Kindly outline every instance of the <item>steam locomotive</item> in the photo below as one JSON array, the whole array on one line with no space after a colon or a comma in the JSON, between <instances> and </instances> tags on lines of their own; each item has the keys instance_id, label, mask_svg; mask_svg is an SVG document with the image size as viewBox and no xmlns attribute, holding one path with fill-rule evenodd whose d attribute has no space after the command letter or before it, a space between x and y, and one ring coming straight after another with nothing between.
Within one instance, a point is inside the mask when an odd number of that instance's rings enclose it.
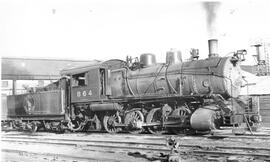
<instances>
[{"instance_id":1,"label":"steam locomotive","mask_svg":"<svg viewBox=\"0 0 270 162\"><path fill-rule=\"evenodd\" d=\"M116 133L120 131L127 131L131 133L139 133L146 130L154 134L161 134L169 131L176 133L184 133L188 131L208 131L220 128L220 126L238 126L244 123L252 126L259 121L256 113L246 113L246 107L238 97L242 83L242 79L240 65L242 58L243 51L237 52L231 57L219 57L217 51L217 40L213 39L208 41L209 45L209 57L206 59L198 59L198 50L193 49L190 61L182 62L181 52L173 50L166 53L166 63L157 63L154 54L142 54L139 59L133 59L128 56L126 61L118 60L114 59L87 66L61 70L61 74L62 78L55 82L47 86L26 94L7 96L7 118L1 121L3 126L7 124L15 128L36 131L39 129L50 130L69 130L73 131L96 130L104 130L110 133Z\"/></svg>"}]
</instances>

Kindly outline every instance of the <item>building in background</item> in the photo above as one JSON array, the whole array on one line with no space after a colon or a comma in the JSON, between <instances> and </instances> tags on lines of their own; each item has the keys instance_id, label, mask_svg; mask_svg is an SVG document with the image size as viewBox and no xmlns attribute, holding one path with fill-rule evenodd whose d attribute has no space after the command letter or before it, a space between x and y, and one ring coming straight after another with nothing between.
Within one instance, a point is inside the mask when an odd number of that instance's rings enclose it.
<instances>
[{"instance_id":1,"label":"building in background","mask_svg":"<svg viewBox=\"0 0 270 162\"><path fill-rule=\"evenodd\" d=\"M1 93L2 95L6 95L19 94L26 93L28 87L43 87L60 78L60 72L62 69L77 66L82 66L99 62L99 61L95 60L91 61L77 60L51 59L45 59L23 58L2 58L1 61L2 68L1 75L1 86L2 84Z\"/></svg>"}]
</instances>

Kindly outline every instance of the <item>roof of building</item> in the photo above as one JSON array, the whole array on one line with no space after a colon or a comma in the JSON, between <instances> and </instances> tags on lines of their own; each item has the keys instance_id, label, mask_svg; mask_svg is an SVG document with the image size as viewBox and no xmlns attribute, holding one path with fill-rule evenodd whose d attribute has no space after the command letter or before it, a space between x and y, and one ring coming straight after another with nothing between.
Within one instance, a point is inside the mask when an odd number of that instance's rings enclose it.
<instances>
[{"instance_id":1,"label":"roof of building","mask_svg":"<svg viewBox=\"0 0 270 162\"><path fill-rule=\"evenodd\" d=\"M248 72L252 74L256 74L257 72L257 67L254 65L241 65L241 69Z\"/></svg>"},{"instance_id":2,"label":"roof of building","mask_svg":"<svg viewBox=\"0 0 270 162\"><path fill-rule=\"evenodd\" d=\"M1 77L2 75L2 80L53 80L58 79L62 76L60 76L60 71L65 68L70 67L78 66L87 65L99 62L100 61L94 60L78 60L56 59L51 59L29 58L2 58L1 60L2 70Z\"/></svg>"},{"instance_id":3,"label":"roof of building","mask_svg":"<svg viewBox=\"0 0 270 162\"><path fill-rule=\"evenodd\" d=\"M257 76L248 72L243 71L243 76L245 77L244 82L246 82L246 86L244 86L241 90L241 95L270 95L270 76Z\"/></svg>"}]
</instances>

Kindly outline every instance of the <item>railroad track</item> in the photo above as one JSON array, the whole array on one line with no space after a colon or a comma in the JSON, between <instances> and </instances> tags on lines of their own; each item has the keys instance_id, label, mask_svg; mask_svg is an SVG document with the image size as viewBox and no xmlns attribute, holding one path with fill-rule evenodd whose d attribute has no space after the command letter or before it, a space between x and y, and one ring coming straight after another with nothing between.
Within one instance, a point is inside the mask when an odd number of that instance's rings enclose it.
<instances>
[{"instance_id":1,"label":"railroad track","mask_svg":"<svg viewBox=\"0 0 270 162\"><path fill-rule=\"evenodd\" d=\"M33 146L36 145L42 147L42 145L49 145L54 147L52 148L63 148L67 149L68 148L72 148L69 150L80 150L77 155L68 154L64 152L58 152L54 153L50 152L49 153L45 152L38 152L29 150L25 150L19 149L15 147L2 149L2 152L8 153L19 154L27 154L27 156L31 155L40 156L57 157L63 159L69 159L67 160L74 159L76 161L131 161L126 159L113 159L116 157L108 158L103 158L102 159L103 155L95 157L87 157L86 152L109 152L111 153L118 152L126 153L135 151L137 152L141 151L150 152L148 151L155 152L163 152L168 154L170 150L163 145L152 143L146 143L126 142L108 141L86 140L57 139L45 138L45 139L26 137L2 137L2 143L6 143L7 145L11 144L24 145L29 145ZM160 159L160 158L164 160L164 157L156 157L150 159ZM84 154L80 155L81 152L84 152Z\"/></svg>"},{"instance_id":2,"label":"railroad track","mask_svg":"<svg viewBox=\"0 0 270 162\"><path fill-rule=\"evenodd\" d=\"M168 152L170 151L166 146L165 144L151 143L140 142L120 141L107 141L101 140L103 141L95 140L81 140L61 139L56 139L46 138L38 139L40 138L23 137L17 138L19 137L2 137L2 141L5 142L16 142L23 143L21 142L28 143L40 144L61 145L70 146L89 147L99 147L106 148L121 149L138 150L159 151L164 152Z\"/></svg>"},{"instance_id":3,"label":"railroad track","mask_svg":"<svg viewBox=\"0 0 270 162\"><path fill-rule=\"evenodd\" d=\"M15 154L31 156L40 156L47 157L47 159L50 159L50 157L53 157L54 162L55 161L60 158L65 160L80 161L97 161L97 158L94 158L82 156L78 156L65 154L53 153L39 153L30 151L26 151L14 149L2 149L2 152L10 154ZM102 158L99 158L98 161L107 161L111 159ZM123 162L126 160L118 160Z\"/></svg>"},{"instance_id":4,"label":"railroad track","mask_svg":"<svg viewBox=\"0 0 270 162\"><path fill-rule=\"evenodd\" d=\"M156 143L150 142L144 142L122 141L102 140L92 140L72 139L60 138L56 139L52 138L47 138L27 137L22 137L6 136L2 137L2 141L17 142L22 142L41 143L50 143L54 144L53 140L54 141L57 141L56 144L59 141L62 141L58 144L63 144L63 145L67 144L74 145L78 145L81 143L96 143L111 144L115 144L119 145L123 144L132 145L141 145L158 146L162 147L166 146L165 140L163 143L161 143L157 141ZM213 146L217 148L228 149L236 149L255 150L261 150L270 151L270 148L268 147L255 147L237 146ZM183 142L182 141L180 147L201 147L199 148L206 147L206 146L190 144L186 144ZM71 143L66 143L66 142L70 142Z\"/></svg>"},{"instance_id":5,"label":"railroad track","mask_svg":"<svg viewBox=\"0 0 270 162\"><path fill-rule=\"evenodd\" d=\"M270 132L266 133L268 134L248 134L242 135L224 134L220 134L212 135L206 134L208 135L184 135L186 134L180 135L174 135L166 134L162 135L146 134L133 134L125 133L109 134L111 136L116 137L114 136L119 137L124 136L124 137L128 136L129 137L145 137L150 138L165 139L172 136L177 138L188 137L197 138L201 138L220 139L257 139L266 140L270 140ZM32 135L36 135L32 133L26 132L19 132L20 134L13 134L3 135L6 136L15 136L28 135L26 136ZM108 134L106 133L95 132L94 136L95 135L98 135L96 136ZM84 134L86 133L70 133L73 134ZM41 133L46 133L44 132L39 132L35 134ZM12 131L17 133L18 133L18 131ZM86 134L88 135L90 135L91 134ZM56 133L51 133L54 134Z\"/></svg>"},{"instance_id":6,"label":"railroad track","mask_svg":"<svg viewBox=\"0 0 270 162\"><path fill-rule=\"evenodd\" d=\"M73 139L57 138L59 139L47 138L34 137L2 136L2 142L13 143L41 144L49 145L73 147L79 147L84 150L88 150L93 151L97 149L104 149L111 150L109 149L124 151L132 152L137 151L146 151L157 152L165 154L169 154L171 151L166 145L165 140L160 140L153 142L146 142L132 141L124 140L126 141L106 140L93 140L85 139L87 140L79 139ZM223 145L217 142L214 146L212 142L210 145L200 144L193 144L180 140L180 155L181 151L187 153L188 152L194 155L225 156L240 156L253 157L261 159L265 159L270 160L270 147L260 147L256 146L256 147L247 145L229 146ZM16 152L16 150L11 150L6 149L1 151L11 151Z\"/></svg>"}]
</instances>

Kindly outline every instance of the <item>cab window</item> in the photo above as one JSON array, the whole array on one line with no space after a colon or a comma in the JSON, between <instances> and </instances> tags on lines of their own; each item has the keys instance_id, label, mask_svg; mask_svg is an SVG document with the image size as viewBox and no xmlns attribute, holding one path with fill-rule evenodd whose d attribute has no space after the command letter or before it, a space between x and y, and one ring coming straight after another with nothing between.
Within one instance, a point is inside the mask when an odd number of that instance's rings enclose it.
<instances>
[{"instance_id":1,"label":"cab window","mask_svg":"<svg viewBox=\"0 0 270 162\"><path fill-rule=\"evenodd\" d=\"M86 86L87 84L87 73L79 73L81 74L76 74L72 76L72 87L81 86Z\"/></svg>"}]
</instances>

